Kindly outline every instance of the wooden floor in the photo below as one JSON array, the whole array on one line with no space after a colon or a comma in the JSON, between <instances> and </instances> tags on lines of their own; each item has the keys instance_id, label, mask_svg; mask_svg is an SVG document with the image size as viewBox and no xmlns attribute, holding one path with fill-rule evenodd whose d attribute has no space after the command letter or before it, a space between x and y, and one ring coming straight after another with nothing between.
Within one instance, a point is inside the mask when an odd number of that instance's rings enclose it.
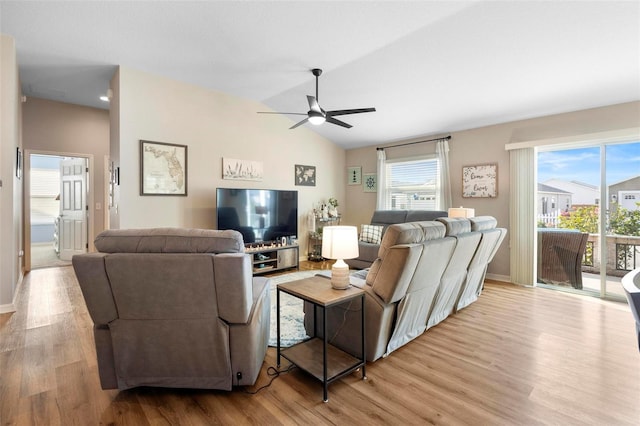
<instances>
[{"instance_id":1,"label":"wooden floor","mask_svg":"<svg viewBox=\"0 0 640 426\"><path fill-rule=\"evenodd\" d=\"M293 424L319 424L568 425L640 425L640 360L631 313L625 305L555 291L488 282L478 301L393 353L367 366L368 380L364 381L355 373L329 386L329 403L323 403L321 385L297 369L279 376L270 386L253 395L246 393L268 383L267 367L275 365L275 350L270 348L256 387L231 391L183 390L143 388L125 391L102 391L99 385L91 323L71 267L34 270L27 275L19 291L16 313L0 315L0 424L87 425L110 424L124 425ZM324 267L328 265L303 263L302 268Z\"/></svg>"}]
</instances>

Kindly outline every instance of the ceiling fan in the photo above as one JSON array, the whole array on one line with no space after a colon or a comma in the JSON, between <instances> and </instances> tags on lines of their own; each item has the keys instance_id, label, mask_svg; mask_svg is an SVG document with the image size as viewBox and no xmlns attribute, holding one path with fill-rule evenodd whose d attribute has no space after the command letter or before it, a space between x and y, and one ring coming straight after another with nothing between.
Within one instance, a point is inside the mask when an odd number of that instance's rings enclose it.
<instances>
[{"instance_id":1,"label":"ceiling fan","mask_svg":"<svg viewBox=\"0 0 640 426\"><path fill-rule=\"evenodd\" d=\"M318 78L322 73L322 69L315 68L311 70L316 79L316 97L307 95L310 110L306 113L280 112L257 112L264 114L275 114L298 115L306 115L307 117L301 121L293 125L290 129L294 129L299 126L308 122L315 125L319 125L326 122L347 128L351 128L353 126L334 117L336 116L362 113L375 112L376 108L368 108L350 109L326 111L319 106L318 99Z\"/></svg>"}]
</instances>

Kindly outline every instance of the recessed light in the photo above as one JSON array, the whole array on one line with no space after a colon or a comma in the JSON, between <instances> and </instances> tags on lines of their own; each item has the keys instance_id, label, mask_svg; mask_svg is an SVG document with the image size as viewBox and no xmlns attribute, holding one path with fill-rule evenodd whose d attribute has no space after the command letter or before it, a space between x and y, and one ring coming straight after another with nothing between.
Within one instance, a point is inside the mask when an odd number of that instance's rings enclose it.
<instances>
[{"instance_id":1,"label":"recessed light","mask_svg":"<svg viewBox=\"0 0 640 426\"><path fill-rule=\"evenodd\" d=\"M101 96L100 96L99 100L100 98L100 100L105 102L109 102L109 98L105 95Z\"/></svg>"}]
</instances>

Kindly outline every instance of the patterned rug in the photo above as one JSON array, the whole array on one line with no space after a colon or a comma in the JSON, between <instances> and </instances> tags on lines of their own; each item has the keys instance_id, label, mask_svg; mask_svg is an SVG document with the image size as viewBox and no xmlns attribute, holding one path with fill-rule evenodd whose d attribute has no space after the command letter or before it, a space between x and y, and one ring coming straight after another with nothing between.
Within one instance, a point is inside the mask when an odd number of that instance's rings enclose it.
<instances>
[{"instance_id":1,"label":"patterned rug","mask_svg":"<svg viewBox=\"0 0 640 426\"><path fill-rule=\"evenodd\" d=\"M303 321L303 301L300 299L282 292L280 295L281 309L281 347L288 347L305 339L308 337L305 331ZM270 331L269 346L275 347L277 344L277 323L276 286L281 283L297 280L310 277L321 271L313 270L308 271L299 271L288 274L271 277L271 312Z\"/></svg>"}]
</instances>

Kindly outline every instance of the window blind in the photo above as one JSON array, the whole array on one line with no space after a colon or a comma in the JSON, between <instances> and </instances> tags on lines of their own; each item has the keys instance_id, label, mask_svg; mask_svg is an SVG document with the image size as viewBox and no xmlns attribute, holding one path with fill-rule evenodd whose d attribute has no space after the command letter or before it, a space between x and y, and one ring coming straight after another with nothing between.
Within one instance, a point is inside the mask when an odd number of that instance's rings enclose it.
<instances>
[{"instance_id":1,"label":"window blind","mask_svg":"<svg viewBox=\"0 0 640 426\"><path fill-rule=\"evenodd\" d=\"M424 158L412 160L387 162L386 167L386 184L388 201L387 205L393 210L413 210L417 209L426 210L436 210L437 198L439 191L439 166L437 158Z\"/></svg>"}]
</instances>

